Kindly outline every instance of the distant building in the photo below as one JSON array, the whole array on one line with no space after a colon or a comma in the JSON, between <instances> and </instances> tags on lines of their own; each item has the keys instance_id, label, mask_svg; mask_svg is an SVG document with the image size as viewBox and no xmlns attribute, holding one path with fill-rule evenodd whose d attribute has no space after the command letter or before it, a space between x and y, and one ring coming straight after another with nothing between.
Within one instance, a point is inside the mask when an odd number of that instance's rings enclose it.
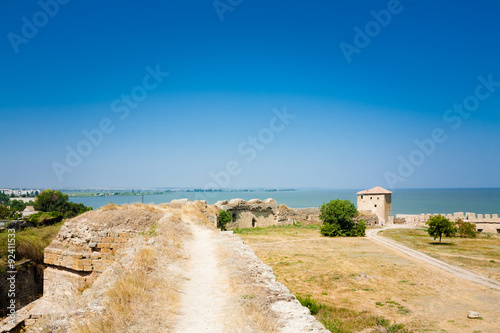
<instances>
[{"instance_id":1,"label":"distant building","mask_svg":"<svg viewBox=\"0 0 500 333\"><path fill-rule=\"evenodd\" d=\"M32 215L37 213L39 212L35 210L33 206L26 206L26 208L22 211L22 215L23 217Z\"/></svg>"},{"instance_id":2,"label":"distant building","mask_svg":"<svg viewBox=\"0 0 500 333\"><path fill-rule=\"evenodd\" d=\"M370 212L374 214L378 217L380 223L393 223L392 210L392 192L381 187L378 186L371 189L358 192L357 195L357 207L358 211Z\"/></svg>"}]
</instances>

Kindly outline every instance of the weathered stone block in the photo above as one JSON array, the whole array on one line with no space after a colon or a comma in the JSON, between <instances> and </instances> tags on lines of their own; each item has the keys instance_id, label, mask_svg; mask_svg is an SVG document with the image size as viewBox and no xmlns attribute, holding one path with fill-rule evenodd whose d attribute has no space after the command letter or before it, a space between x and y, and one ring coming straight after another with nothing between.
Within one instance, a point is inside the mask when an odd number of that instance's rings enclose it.
<instances>
[{"instance_id":1,"label":"weathered stone block","mask_svg":"<svg viewBox=\"0 0 500 333\"><path fill-rule=\"evenodd\" d=\"M91 259L83 259L82 261L81 259L79 263L85 266L87 265L91 265L92 262Z\"/></svg>"}]
</instances>

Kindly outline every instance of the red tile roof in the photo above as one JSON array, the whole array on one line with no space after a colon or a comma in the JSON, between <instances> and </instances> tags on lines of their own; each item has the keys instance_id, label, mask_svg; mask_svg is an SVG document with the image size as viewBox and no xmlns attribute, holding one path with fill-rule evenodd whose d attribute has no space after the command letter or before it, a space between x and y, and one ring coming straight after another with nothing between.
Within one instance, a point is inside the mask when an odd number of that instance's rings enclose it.
<instances>
[{"instance_id":1,"label":"red tile roof","mask_svg":"<svg viewBox=\"0 0 500 333\"><path fill-rule=\"evenodd\" d=\"M383 188L379 186L377 186L371 189L358 192L357 193L358 195L363 194L363 195L368 194L391 194L392 192Z\"/></svg>"}]
</instances>

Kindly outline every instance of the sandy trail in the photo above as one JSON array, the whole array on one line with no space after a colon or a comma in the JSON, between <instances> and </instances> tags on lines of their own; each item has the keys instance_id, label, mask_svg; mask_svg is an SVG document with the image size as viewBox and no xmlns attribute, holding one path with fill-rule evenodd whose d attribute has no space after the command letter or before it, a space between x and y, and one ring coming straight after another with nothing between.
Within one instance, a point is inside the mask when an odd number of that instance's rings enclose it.
<instances>
[{"instance_id":1,"label":"sandy trail","mask_svg":"<svg viewBox=\"0 0 500 333\"><path fill-rule=\"evenodd\" d=\"M225 270L218 266L217 253L216 255L217 241L214 231L189 223L193 238L185 244L189 254L189 269L187 273L187 280L182 288L182 294L181 305L177 322L174 332L184 333L207 332L224 332L228 331L224 324L233 312L234 308L229 293L226 289L227 281L227 274Z\"/></svg>"},{"instance_id":2,"label":"sandy trail","mask_svg":"<svg viewBox=\"0 0 500 333\"><path fill-rule=\"evenodd\" d=\"M397 242L378 235L376 234L383 229L371 229L366 232L367 237L399 251L409 256L447 271L457 276L483 285L500 291L500 283L496 281L480 275L471 272L426 255L421 252L411 249Z\"/></svg>"}]
</instances>

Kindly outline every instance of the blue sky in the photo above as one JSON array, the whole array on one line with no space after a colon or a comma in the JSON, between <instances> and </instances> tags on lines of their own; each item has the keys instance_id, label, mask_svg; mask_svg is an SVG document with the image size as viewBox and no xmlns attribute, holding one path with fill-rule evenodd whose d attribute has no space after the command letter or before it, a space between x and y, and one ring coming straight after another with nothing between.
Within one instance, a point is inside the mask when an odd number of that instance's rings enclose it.
<instances>
[{"instance_id":1,"label":"blue sky","mask_svg":"<svg viewBox=\"0 0 500 333\"><path fill-rule=\"evenodd\" d=\"M7 1L0 5L0 126L4 144L0 167L0 187L287 187L366 188L378 185L389 188L467 187L500 187L500 112L500 46L498 42L500 5L497 1L351 1L191 1L109 1L43 0L39 1Z\"/></svg>"}]
</instances>

